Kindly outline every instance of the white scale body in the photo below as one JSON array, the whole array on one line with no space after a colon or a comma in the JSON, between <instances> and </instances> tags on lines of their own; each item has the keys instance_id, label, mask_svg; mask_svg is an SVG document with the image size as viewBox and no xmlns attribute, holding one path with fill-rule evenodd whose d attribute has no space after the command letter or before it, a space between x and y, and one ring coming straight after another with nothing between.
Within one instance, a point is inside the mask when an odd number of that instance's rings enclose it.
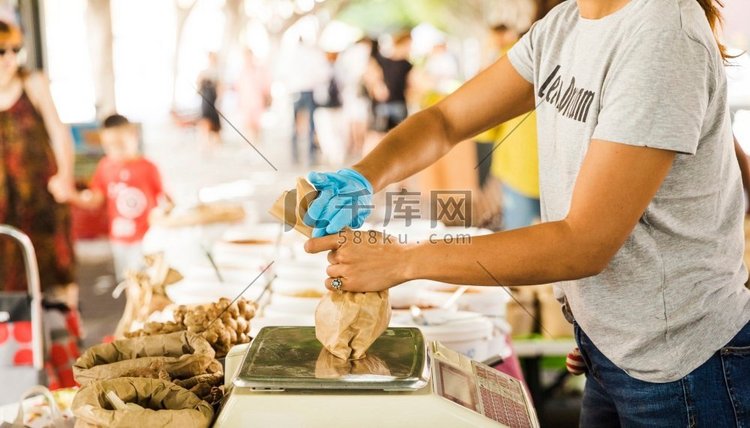
<instances>
[{"instance_id":1,"label":"white scale body","mask_svg":"<svg viewBox=\"0 0 750 428\"><path fill-rule=\"evenodd\" d=\"M368 351L367 363L347 363L328 356L314 337L314 327L265 327L251 343L232 348L226 358L225 383L230 392L213 427L293 427L298 428L375 427L538 427L537 419L529 398L521 382L474 361L435 342L426 345L417 328L389 328Z\"/></svg>"}]
</instances>

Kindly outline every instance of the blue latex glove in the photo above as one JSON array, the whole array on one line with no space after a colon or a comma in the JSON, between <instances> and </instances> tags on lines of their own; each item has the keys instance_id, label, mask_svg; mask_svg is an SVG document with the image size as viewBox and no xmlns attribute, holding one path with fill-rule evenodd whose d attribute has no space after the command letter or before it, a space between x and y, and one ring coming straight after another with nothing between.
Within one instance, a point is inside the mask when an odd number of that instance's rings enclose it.
<instances>
[{"instance_id":1,"label":"blue latex glove","mask_svg":"<svg viewBox=\"0 0 750 428\"><path fill-rule=\"evenodd\" d=\"M308 179L319 192L318 196L310 205L304 219L306 225L313 227L313 238L337 233L346 227L357 228L361 226L372 211L372 202L373 188L367 179L358 172L351 169L343 169L333 173L324 173L312 172L308 175Z\"/></svg>"}]
</instances>

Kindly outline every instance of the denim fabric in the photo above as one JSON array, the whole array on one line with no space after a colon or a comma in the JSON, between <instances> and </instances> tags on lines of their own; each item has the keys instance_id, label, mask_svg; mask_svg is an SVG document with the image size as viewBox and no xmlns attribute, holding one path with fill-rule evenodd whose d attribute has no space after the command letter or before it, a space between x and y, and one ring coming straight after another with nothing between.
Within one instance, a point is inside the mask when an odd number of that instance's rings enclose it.
<instances>
[{"instance_id":1,"label":"denim fabric","mask_svg":"<svg viewBox=\"0 0 750 428\"><path fill-rule=\"evenodd\" d=\"M540 221L541 216L540 209L540 200L536 198L532 198L525 196L506 185L502 183L503 207L503 230L511 230L529 226Z\"/></svg>"},{"instance_id":2,"label":"denim fabric","mask_svg":"<svg viewBox=\"0 0 750 428\"><path fill-rule=\"evenodd\" d=\"M393 129L404 120L405 120L408 114L406 103L402 101L391 101L393 102L379 103L374 106L374 121L373 128L379 132L387 132Z\"/></svg>"},{"instance_id":3,"label":"denim fabric","mask_svg":"<svg viewBox=\"0 0 750 428\"><path fill-rule=\"evenodd\" d=\"M598 350L579 326L575 324L576 339L587 367L587 378L584 393L580 425L585 428L596 427L750 427L750 324L746 325L726 346L719 350L705 363L682 379L666 383L650 383L633 378L616 366Z\"/></svg>"},{"instance_id":4,"label":"denim fabric","mask_svg":"<svg viewBox=\"0 0 750 428\"><path fill-rule=\"evenodd\" d=\"M315 129L313 117L316 106L312 91L305 91L295 94L293 105L294 119L292 141L292 159L295 164L300 162L299 150L298 146L300 140L308 142L309 165L314 164L316 151L315 136ZM297 124L298 116L306 111L308 115L307 137L298 135Z\"/></svg>"}]
</instances>

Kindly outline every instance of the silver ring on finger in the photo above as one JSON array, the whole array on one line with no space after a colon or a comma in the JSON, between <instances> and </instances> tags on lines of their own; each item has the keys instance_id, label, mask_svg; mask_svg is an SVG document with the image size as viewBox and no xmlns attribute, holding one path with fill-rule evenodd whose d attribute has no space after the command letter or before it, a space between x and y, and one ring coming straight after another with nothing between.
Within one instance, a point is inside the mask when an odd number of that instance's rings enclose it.
<instances>
[{"instance_id":1,"label":"silver ring on finger","mask_svg":"<svg viewBox=\"0 0 750 428\"><path fill-rule=\"evenodd\" d=\"M337 278L333 278L331 282L331 287L336 291L340 293L342 292L343 282L342 278L338 277Z\"/></svg>"}]
</instances>

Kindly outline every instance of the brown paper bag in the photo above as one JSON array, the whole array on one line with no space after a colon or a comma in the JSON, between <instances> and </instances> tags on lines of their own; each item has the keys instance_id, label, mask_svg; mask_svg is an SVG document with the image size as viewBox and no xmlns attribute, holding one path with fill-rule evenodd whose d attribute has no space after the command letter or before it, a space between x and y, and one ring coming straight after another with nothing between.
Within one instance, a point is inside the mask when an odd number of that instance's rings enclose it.
<instances>
[{"instance_id":1,"label":"brown paper bag","mask_svg":"<svg viewBox=\"0 0 750 428\"><path fill-rule=\"evenodd\" d=\"M321 352L316 362L315 371L316 378L326 379L327 378L338 378L343 376L352 374L357 375L373 375L390 376L391 373L386 363L379 358L372 355L368 355L361 359L357 360L344 360L332 354L324 348Z\"/></svg>"},{"instance_id":2,"label":"brown paper bag","mask_svg":"<svg viewBox=\"0 0 750 428\"><path fill-rule=\"evenodd\" d=\"M201 204L184 211L177 212L174 210L168 212L158 209L153 210L149 218L149 225L172 228L188 227L221 223L229 223L238 222L244 219L246 215L244 208L240 204L229 202L216 202L208 204Z\"/></svg>"},{"instance_id":3,"label":"brown paper bag","mask_svg":"<svg viewBox=\"0 0 750 428\"><path fill-rule=\"evenodd\" d=\"M184 331L164 335L144 336L97 345L90 348L78 359L73 367L75 380L82 385L98 380L130 376L134 377L187 378L205 373L214 360L215 352L209 343L201 336Z\"/></svg>"},{"instance_id":4,"label":"brown paper bag","mask_svg":"<svg viewBox=\"0 0 750 428\"><path fill-rule=\"evenodd\" d=\"M388 291L362 293L350 292L330 292L322 298L316 309L315 317L316 337L330 353L341 359L359 359L364 357L367 350L372 344L385 330L389 323L391 315L391 308L388 296Z\"/></svg>"},{"instance_id":5,"label":"brown paper bag","mask_svg":"<svg viewBox=\"0 0 750 428\"><path fill-rule=\"evenodd\" d=\"M210 426L214 413L210 405L189 391L170 382L156 379L122 377L115 379L97 381L83 387L77 392L72 406L73 412L77 418L76 427L103 427L134 428L157 427L205 428ZM140 409L131 406L124 410L113 410L106 396L108 391L113 391L123 402L136 404L144 408Z\"/></svg>"},{"instance_id":6,"label":"brown paper bag","mask_svg":"<svg viewBox=\"0 0 750 428\"><path fill-rule=\"evenodd\" d=\"M172 303L166 293L166 287L183 279L182 275L177 271L169 267L165 260L163 252L144 256L146 267L143 271L127 271L125 283L120 284L115 292L115 297L119 296L118 290L124 287L126 294L126 306L122 316L115 330L115 337L122 338L126 332L130 331L134 324L143 325L152 313L163 310Z\"/></svg>"},{"instance_id":7,"label":"brown paper bag","mask_svg":"<svg viewBox=\"0 0 750 428\"><path fill-rule=\"evenodd\" d=\"M304 235L308 237L312 237L312 228L306 225L303 220L310 204L317 196L317 190L305 179L300 177L297 180L296 188L286 191L278 198L269 211L271 215L277 218Z\"/></svg>"}]
</instances>

